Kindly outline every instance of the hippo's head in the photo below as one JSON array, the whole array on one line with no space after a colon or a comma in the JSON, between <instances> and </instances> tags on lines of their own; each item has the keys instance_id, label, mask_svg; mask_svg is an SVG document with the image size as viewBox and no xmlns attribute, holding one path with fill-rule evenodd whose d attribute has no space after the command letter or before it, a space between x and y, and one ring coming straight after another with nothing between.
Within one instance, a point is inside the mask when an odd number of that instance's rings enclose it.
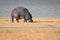
<instances>
[{"instance_id":1,"label":"hippo's head","mask_svg":"<svg viewBox=\"0 0 60 40\"><path fill-rule=\"evenodd\" d=\"M28 22L33 22L33 20L31 19L29 19Z\"/></svg>"}]
</instances>

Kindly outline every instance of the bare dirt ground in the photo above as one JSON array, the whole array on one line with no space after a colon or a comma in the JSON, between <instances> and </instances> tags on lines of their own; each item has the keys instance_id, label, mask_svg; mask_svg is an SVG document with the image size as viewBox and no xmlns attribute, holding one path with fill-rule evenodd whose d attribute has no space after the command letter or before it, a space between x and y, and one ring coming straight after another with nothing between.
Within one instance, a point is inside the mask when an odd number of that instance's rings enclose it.
<instances>
[{"instance_id":1,"label":"bare dirt ground","mask_svg":"<svg viewBox=\"0 0 60 40\"><path fill-rule=\"evenodd\" d=\"M17 23L16 21L13 23L12 23L10 18L8 17L0 17L0 40L60 40L60 18L33 18L34 22L32 23L28 23L30 22L25 23L24 24L23 19L19 21L21 22Z\"/></svg>"}]
</instances>

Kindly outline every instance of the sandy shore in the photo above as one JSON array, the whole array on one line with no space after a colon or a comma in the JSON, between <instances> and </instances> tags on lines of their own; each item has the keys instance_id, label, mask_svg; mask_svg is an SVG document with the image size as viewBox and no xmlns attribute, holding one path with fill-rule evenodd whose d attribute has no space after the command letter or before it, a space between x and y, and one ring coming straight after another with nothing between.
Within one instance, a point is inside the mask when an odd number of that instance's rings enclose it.
<instances>
[{"instance_id":1,"label":"sandy shore","mask_svg":"<svg viewBox=\"0 0 60 40\"><path fill-rule=\"evenodd\" d=\"M16 21L13 23L12 23L10 18L6 17L2 18L4 17L0 17L0 40L60 40L60 18L33 18L34 22L32 23L26 22L28 23L24 23L23 20L19 20L21 21L18 23Z\"/></svg>"},{"instance_id":2,"label":"sandy shore","mask_svg":"<svg viewBox=\"0 0 60 40\"><path fill-rule=\"evenodd\" d=\"M34 22L33 23L29 23L28 21L28 23L24 23L22 18L22 21L21 19L19 23L16 22L16 19L14 23L12 23L10 18L2 18L1 16L0 21L0 26L3 27L21 27L26 26L24 27L28 26L30 27L34 26L32 27L40 26L38 27L43 26L58 26L56 27L60 26L60 18L33 18Z\"/></svg>"}]
</instances>

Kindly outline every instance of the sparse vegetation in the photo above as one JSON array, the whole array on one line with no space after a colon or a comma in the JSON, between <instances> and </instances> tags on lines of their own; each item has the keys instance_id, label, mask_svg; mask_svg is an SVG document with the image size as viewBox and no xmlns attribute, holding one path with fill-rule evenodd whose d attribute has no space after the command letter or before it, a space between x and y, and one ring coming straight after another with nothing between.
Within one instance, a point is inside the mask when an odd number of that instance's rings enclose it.
<instances>
[{"instance_id":1,"label":"sparse vegetation","mask_svg":"<svg viewBox=\"0 0 60 40\"><path fill-rule=\"evenodd\" d=\"M34 22L33 23L29 23L28 21L28 23L24 23L22 18L22 21L21 19L19 23L16 22L16 21L13 23L12 23L10 18L2 18L4 17L0 18L0 40L60 40L60 18L33 18Z\"/></svg>"}]
</instances>

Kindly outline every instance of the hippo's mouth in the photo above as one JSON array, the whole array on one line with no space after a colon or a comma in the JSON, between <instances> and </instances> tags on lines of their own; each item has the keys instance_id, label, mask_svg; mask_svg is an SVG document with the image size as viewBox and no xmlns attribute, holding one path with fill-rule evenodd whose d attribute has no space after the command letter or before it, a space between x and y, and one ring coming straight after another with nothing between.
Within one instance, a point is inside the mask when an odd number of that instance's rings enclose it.
<instances>
[{"instance_id":1,"label":"hippo's mouth","mask_svg":"<svg viewBox=\"0 0 60 40\"><path fill-rule=\"evenodd\" d=\"M29 19L28 22L33 22L33 20L31 19Z\"/></svg>"}]
</instances>

